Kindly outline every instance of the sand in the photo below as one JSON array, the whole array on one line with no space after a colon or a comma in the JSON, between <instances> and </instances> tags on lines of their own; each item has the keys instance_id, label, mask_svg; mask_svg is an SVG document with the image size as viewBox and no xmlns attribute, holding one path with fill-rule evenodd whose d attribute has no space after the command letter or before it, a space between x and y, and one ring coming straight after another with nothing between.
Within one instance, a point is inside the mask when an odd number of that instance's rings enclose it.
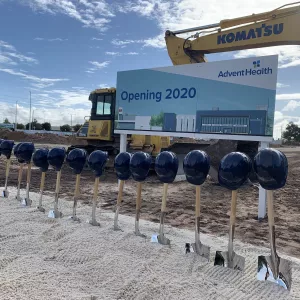
<instances>
[{"instance_id":1,"label":"sand","mask_svg":"<svg viewBox=\"0 0 300 300\"><path fill-rule=\"evenodd\" d=\"M46 215L36 210L39 194L31 192L30 197L33 201L32 207L23 207L15 199L16 191L15 187L9 187L10 195L8 199L0 199L1 222L0 247L0 299L39 299L131 299L228 299L232 300L239 299L300 299L300 281L299 276L300 260L280 254L283 258L289 258L293 263L293 281L292 290L288 292L282 288L269 282L256 281L257 255L270 254L268 249L250 245L235 240L235 249L237 253L246 257L246 268L244 273L220 267L213 266L213 258L216 250L226 250L227 237L218 237L202 233L202 241L211 247L211 261L207 262L193 253L185 254L185 243L194 241L194 231L166 226L166 235L171 241L170 247L151 242L151 235L158 232L158 224L141 219L140 231L148 236L145 238L134 236L134 218L120 214L120 225L123 231L113 231L113 213L97 207L97 220L101 222L101 227L93 227L85 221L90 220L91 206L79 203L77 215L81 219L81 223L74 222L68 218L72 212L72 202L60 197L59 206L64 215L62 219L49 219L47 213L53 206L54 197L44 196ZM21 194L26 195L23 188Z\"/></svg>"}]
</instances>

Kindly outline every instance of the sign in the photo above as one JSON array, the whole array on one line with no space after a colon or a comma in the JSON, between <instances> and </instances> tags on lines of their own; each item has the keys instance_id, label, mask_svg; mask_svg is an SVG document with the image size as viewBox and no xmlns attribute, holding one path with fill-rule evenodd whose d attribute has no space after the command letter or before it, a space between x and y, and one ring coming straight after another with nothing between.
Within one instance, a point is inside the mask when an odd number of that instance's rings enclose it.
<instances>
[{"instance_id":1,"label":"sign","mask_svg":"<svg viewBox=\"0 0 300 300\"><path fill-rule=\"evenodd\" d=\"M193 64L147 69L143 69L117 72L116 115L120 116L120 107L122 112L122 118L116 118L115 131L119 133L130 131L138 134L138 131L149 132L149 134L198 137L196 135L217 135L219 139L224 135L239 138L244 135L253 141L253 137L273 137L273 131L278 62L278 55L248 58Z\"/></svg>"}]
</instances>

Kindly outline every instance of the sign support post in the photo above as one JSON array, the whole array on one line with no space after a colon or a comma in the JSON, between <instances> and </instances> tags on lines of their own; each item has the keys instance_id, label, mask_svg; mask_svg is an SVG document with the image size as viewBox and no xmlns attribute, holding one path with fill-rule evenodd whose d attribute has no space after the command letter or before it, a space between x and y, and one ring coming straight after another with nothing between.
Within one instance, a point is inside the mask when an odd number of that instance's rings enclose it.
<instances>
[{"instance_id":1,"label":"sign support post","mask_svg":"<svg viewBox=\"0 0 300 300\"><path fill-rule=\"evenodd\" d=\"M265 218L266 216L266 201L267 195L266 190L259 186L259 195L258 212L258 219L259 221ZM259 150L270 147L268 142L261 142L261 144L259 148Z\"/></svg>"},{"instance_id":2,"label":"sign support post","mask_svg":"<svg viewBox=\"0 0 300 300\"><path fill-rule=\"evenodd\" d=\"M120 136L120 153L122 152L126 152L127 148L127 134L121 133ZM120 185L120 180L118 180L118 188Z\"/></svg>"}]
</instances>

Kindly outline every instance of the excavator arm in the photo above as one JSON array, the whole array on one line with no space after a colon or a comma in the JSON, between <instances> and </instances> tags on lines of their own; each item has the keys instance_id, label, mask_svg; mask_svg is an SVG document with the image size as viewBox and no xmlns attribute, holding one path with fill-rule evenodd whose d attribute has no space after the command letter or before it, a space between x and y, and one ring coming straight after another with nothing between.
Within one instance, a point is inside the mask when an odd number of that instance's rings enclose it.
<instances>
[{"instance_id":1,"label":"excavator arm","mask_svg":"<svg viewBox=\"0 0 300 300\"><path fill-rule=\"evenodd\" d=\"M300 25L300 5L295 6L295 4L300 4L300 2L287 4L268 12L246 16L238 18L223 20L219 23L176 31L171 31L167 30L165 34L165 39L169 55L173 65L196 63L206 62L205 54L249 49L282 45L300 45L300 39L299 29ZM187 38L178 37L177 35L196 31L198 32Z\"/></svg>"}]
</instances>

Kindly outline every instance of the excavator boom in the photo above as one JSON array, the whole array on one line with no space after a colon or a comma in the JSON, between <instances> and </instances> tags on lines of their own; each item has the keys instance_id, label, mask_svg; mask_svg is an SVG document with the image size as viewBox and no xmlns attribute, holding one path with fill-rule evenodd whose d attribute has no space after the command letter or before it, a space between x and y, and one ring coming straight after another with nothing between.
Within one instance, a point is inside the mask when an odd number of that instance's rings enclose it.
<instances>
[{"instance_id":1,"label":"excavator boom","mask_svg":"<svg viewBox=\"0 0 300 300\"><path fill-rule=\"evenodd\" d=\"M282 45L300 45L300 37L298 29L300 25L300 5L296 6L291 6L300 2L288 4L268 12L246 16L239 18L223 20L220 23L171 32L166 30L165 39L169 55L174 65L194 63L206 62L205 54L217 53L224 52ZM187 38L182 38L176 36L179 34L186 33L201 30ZM210 32L205 31L211 28Z\"/></svg>"}]
</instances>

